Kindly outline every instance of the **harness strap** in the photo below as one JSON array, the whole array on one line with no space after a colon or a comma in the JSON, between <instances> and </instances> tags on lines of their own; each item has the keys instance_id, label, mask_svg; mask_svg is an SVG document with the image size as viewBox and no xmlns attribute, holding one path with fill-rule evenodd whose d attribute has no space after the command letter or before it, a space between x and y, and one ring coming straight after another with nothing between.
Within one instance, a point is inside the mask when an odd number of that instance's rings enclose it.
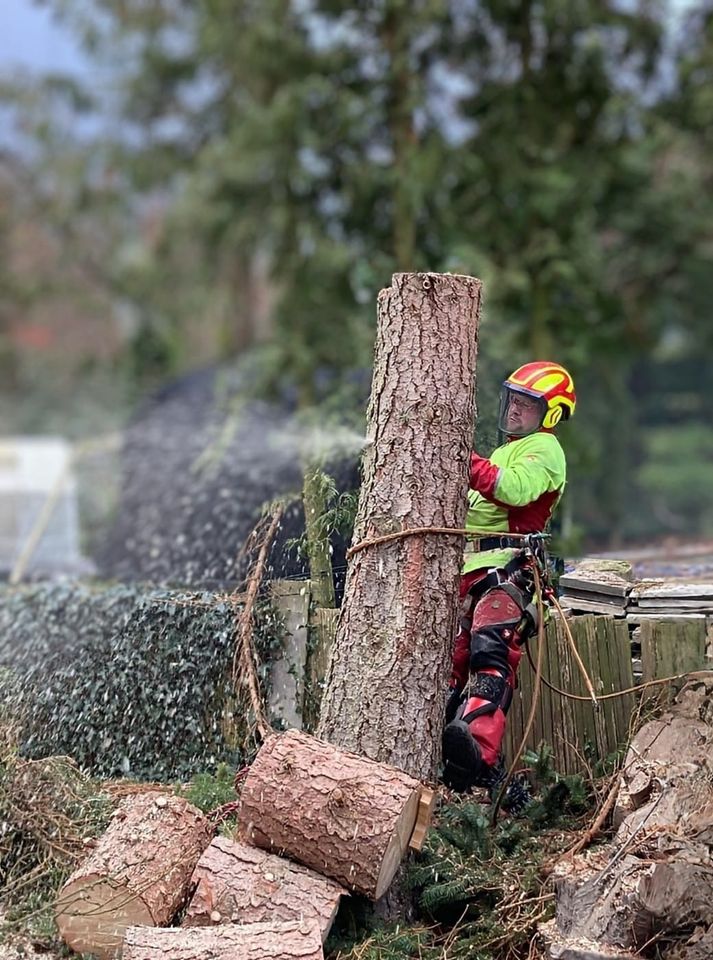
<instances>
[{"instance_id":1,"label":"harness strap","mask_svg":"<svg viewBox=\"0 0 713 960\"><path fill-rule=\"evenodd\" d=\"M468 594L477 602L487 591L501 582L502 576L498 569L493 569L487 575L476 582L468 589Z\"/></svg>"},{"instance_id":2,"label":"harness strap","mask_svg":"<svg viewBox=\"0 0 713 960\"><path fill-rule=\"evenodd\" d=\"M469 542L467 548L468 552L476 553L489 551L498 549L523 548L523 541L522 537L516 538L504 534L484 537L480 537L478 540Z\"/></svg>"},{"instance_id":3,"label":"harness strap","mask_svg":"<svg viewBox=\"0 0 713 960\"><path fill-rule=\"evenodd\" d=\"M499 585L499 589L508 594L510 597L516 604L520 610L524 610L526 605L525 600L526 599L521 590L509 581L504 581Z\"/></svg>"}]
</instances>

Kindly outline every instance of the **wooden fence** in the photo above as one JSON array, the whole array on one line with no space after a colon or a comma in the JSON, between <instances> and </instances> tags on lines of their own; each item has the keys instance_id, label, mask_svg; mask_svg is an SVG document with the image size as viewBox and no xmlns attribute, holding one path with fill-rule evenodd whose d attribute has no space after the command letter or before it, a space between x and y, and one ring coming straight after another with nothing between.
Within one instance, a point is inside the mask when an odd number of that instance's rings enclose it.
<instances>
[{"instance_id":1,"label":"wooden fence","mask_svg":"<svg viewBox=\"0 0 713 960\"><path fill-rule=\"evenodd\" d=\"M582 773L595 759L604 759L627 742L632 721L638 712L642 697L669 696L675 687L653 688L602 701L595 711L559 620L552 620L548 625L542 661L542 676L559 689L588 699L571 701L541 683L535 719L525 749L536 749L543 741L553 749L555 769L563 773ZM689 620L671 618L666 620L645 620L635 632L636 658L641 664L641 680L649 680L713 666L713 625L705 619ZM307 627L310 601L308 581L276 583L272 597L283 613L286 628L285 649L271 667L274 694L271 709L291 726L301 726L303 717L304 673L307 666ZM578 650L599 697L635 686L632 658L632 638L628 621L607 616L585 615L568 620ZM524 651L518 681L509 715L505 746L506 757L510 760L520 745L533 697L534 671ZM337 611L320 611L319 625L322 630L335 632ZM532 643L532 658L536 661L537 649Z\"/></svg>"},{"instance_id":2,"label":"wooden fence","mask_svg":"<svg viewBox=\"0 0 713 960\"><path fill-rule=\"evenodd\" d=\"M532 730L526 742L526 749L536 749L543 741L554 749L554 768L564 773L582 772L597 759L603 759L627 742L632 721L636 716L642 699L671 695L677 686L654 687L599 702L599 710L590 701L574 701L554 692L542 683ZM634 686L631 640L627 621L613 617L586 615L568 620L576 646L599 697ZM711 666L707 620L678 620L644 621L637 632L641 650L642 682ZM542 668L542 676L561 690L587 697L585 685L566 639L562 622L555 619L548 626ZM535 671L524 656L508 721L506 755L510 760L520 744L532 701ZM536 661L536 649L533 645L532 656Z\"/></svg>"}]
</instances>

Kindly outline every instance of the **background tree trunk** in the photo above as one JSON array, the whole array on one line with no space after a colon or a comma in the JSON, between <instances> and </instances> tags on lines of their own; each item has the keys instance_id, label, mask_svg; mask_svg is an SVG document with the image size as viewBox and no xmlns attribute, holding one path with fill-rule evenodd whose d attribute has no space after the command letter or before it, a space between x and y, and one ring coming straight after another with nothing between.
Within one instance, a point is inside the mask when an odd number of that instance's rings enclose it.
<instances>
[{"instance_id":1,"label":"background tree trunk","mask_svg":"<svg viewBox=\"0 0 713 960\"><path fill-rule=\"evenodd\" d=\"M474 425L474 377L481 295L481 281L470 277L422 273L393 275L392 286L379 294L377 339L371 397L367 417L367 446L354 542L420 526L461 528L465 521L468 460ZM456 615L456 590L464 545L459 537L429 534L413 536L356 553L350 562L341 614L324 696L318 735L343 749L396 766L423 781L435 778L439 761L443 700Z\"/></svg>"},{"instance_id":2,"label":"background tree trunk","mask_svg":"<svg viewBox=\"0 0 713 960\"><path fill-rule=\"evenodd\" d=\"M325 628L325 616L329 617L336 604L329 534L325 521L325 514L328 508L326 489L327 478L319 461L311 460L305 464L303 476L303 500L306 542L310 571L310 597L308 624L309 632L304 680L303 714L304 726L307 730L313 731L318 724L324 673L330 657L333 633Z\"/></svg>"},{"instance_id":3,"label":"background tree trunk","mask_svg":"<svg viewBox=\"0 0 713 960\"><path fill-rule=\"evenodd\" d=\"M303 505L304 509L306 545L309 562L312 598L316 607L330 609L336 605L329 535L324 519L328 507L325 484L327 478L319 462L311 461L305 464L303 476Z\"/></svg>"}]
</instances>

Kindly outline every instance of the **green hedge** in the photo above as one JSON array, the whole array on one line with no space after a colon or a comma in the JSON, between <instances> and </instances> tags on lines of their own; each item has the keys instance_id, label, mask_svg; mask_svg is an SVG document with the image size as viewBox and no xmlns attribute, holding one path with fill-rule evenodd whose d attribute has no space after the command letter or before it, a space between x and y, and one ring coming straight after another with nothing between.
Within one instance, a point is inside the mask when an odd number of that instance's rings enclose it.
<instances>
[{"instance_id":1,"label":"green hedge","mask_svg":"<svg viewBox=\"0 0 713 960\"><path fill-rule=\"evenodd\" d=\"M114 586L98 589L74 583L0 589L0 712L18 719L23 754L34 758L66 753L94 775L164 779L184 778L224 761L236 764L242 759L224 740L220 719L231 689L230 678L233 650L234 611L208 594L199 597L165 591L147 591L135 586Z\"/></svg>"}]
</instances>

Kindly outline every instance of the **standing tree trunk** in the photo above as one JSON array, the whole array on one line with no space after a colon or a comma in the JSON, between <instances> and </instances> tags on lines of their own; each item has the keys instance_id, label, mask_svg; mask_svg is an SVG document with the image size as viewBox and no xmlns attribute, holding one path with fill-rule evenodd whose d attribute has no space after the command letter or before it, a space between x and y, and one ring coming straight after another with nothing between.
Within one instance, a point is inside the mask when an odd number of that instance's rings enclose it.
<instances>
[{"instance_id":1,"label":"standing tree trunk","mask_svg":"<svg viewBox=\"0 0 713 960\"><path fill-rule=\"evenodd\" d=\"M374 373L367 422L368 445L363 462L363 478L353 544L390 533L420 527L462 528L465 520L468 462L474 423L474 379L482 283L471 277L422 273L394 275L391 287L380 292ZM400 768L420 780L435 779L439 760L443 702L456 616L457 585L464 543L456 535L419 534L360 550L351 558L339 624L324 695L318 735L339 747Z\"/></svg>"},{"instance_id":2,"label":"standing tree trunk","mask_svg":"<svg viewBox=\"0 0 713 960\"><path fill-rule=\"evenodd\" d=\"M303 709L304 728L310 731L315 729L319 716L325 665L329 663L333 635L325 626L325 619L336 606L329 534L325 520L325 515L328 508L327 484L328 478L324 472L319 458L312 458L304 465L303 480L303 500L306 542L310 573L310 598L308 622L308 639L304 686Z\"/></svg>"}]
</instances>

